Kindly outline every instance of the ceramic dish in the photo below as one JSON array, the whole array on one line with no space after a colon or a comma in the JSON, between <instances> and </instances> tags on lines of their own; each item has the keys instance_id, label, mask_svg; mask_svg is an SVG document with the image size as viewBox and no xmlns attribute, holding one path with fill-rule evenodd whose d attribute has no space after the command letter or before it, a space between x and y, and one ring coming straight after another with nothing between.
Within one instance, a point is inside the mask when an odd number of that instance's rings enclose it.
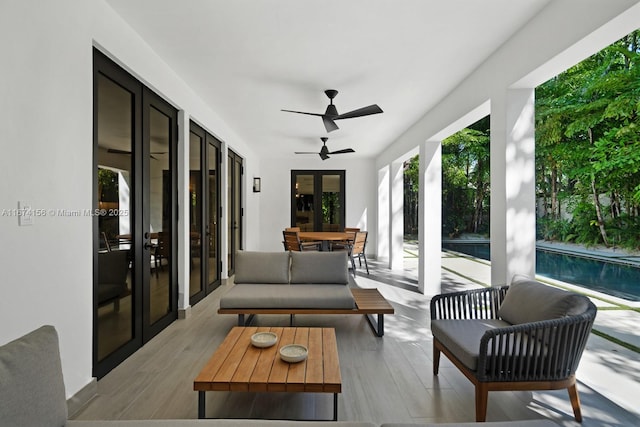
<instances>
[{"instance_id":1,"label":"ceramic dish","mask_svg":"<svg viewBox=\"0 0 640 427\"><path fill-rule=\"evenodd\" d=\"M277 334L270 332L261 332L252 335L251 340L252 345L263 348L273 346L277 341Z\"/></svg>"},{"instance_id":2,"label":"ceramic dish","mask_svg":"<svg viewBox=\"0 0 640 427\"><path fill-rule=\"evenodd\" d=\"M290 344L292 345L287 345L280 348L280 356L283 361L291 363L294 363L302 361L306 359L308 355L308 350L305 346L297 344Z\"/></svg>"}]
</instances>

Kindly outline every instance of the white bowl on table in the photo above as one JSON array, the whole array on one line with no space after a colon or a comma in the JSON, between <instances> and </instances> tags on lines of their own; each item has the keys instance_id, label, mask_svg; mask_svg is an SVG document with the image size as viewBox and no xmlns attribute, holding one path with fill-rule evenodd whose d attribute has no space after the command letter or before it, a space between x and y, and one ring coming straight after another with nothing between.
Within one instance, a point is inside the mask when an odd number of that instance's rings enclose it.
<instances>
[{"instance_id":1,"label":"white bowl on table","mask_svg":"<svg viewBox=\"0 0 640 427\"><path fill-rule=\"evenodd\" d=\"M264 348L272 346L277 342L277 335L272 332L260 332L252 335L251 342L255 347Z\"/></svg>"},{"instance_id":2,"label":"white bowl on table","mask_svg":"<svg viewBox=\"0 0 640 427\"><path fill-rule=\"evenodd\" d=\"M287 345L280 348L280 356L283 361L291 363L296 363L302 361L306 359L308 355L308 349L304 345L296 344L290 344L292 345Z\"/></svg>"}]
</instances>

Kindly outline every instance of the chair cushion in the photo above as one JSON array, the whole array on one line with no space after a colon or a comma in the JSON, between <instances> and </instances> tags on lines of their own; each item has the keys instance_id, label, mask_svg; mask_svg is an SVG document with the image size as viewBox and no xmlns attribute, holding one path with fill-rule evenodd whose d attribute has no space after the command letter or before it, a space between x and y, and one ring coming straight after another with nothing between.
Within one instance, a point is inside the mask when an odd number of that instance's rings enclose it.
<instances>
[{"instance_id":1,"label":"chair cushion","mask_svg":"<svg viewBox=\"0 0 640 427\"><path fill-rule=\"evenodd\" d=\"M515 275L499 310L499 316L504 320L512 324L519 324L565 317L582 313L589 307L588 297L560 289L532 280L520 275Z\"/></svg>"},{"instance_id":2,"label":"chair cushion","mask_svg":"<svg viewBox=\"0 0 640 427\"><path fill-rule=\"evenodd\" d=\"M59 351L58 336L53 326L42 326L42 327L0 347L0 424L8 426L53 427L61 427L65 425L67 418L67 405Z\"/></svg>"},{"instance_id":3,"label":"chair cushion","mask_svg":"<svg viewBox=\"0 0 640 427\"><path fill-rule=\"evenodd\" d=\"M289 284L289 267L290 259L289 252L272 252L250 251L238 251L236 254L236 261L234 283L241 283L285 284Z\"/></svg>"},{"instance_id":4,"label":"chair cushion","mask_svg":"<svg viewBox=\"0 0 640 427\"><path fill-rule=\"evenodd\" d=\"M250 308L283 309L291 308L306 309L355 309L355 303L349 287L342 285L301 286L266 284L243 284L232 287L220 300L220 309L246 309Z\"/></svg>"},{"instance_id":5,"label":"chair cushion","mask_svg":"<svg viewBox=\"0 0 640 427\"><path fill-rule=\"evenodd\" d=\"M345 285L349 283L348 260L348 254L345 252L291 252L291 284L341 284Z\"/></svg>"},{"instance_id":6,"label":"chair cushion","mask_svg":"<svg viewBox=\"0 0 640 427\"><path fill-rule=\"evenodd\" d=\"M481 338L487 330L503 327L510 326L509 323L499 319L435 319L431 321L431 329L434 337L436 338L448 349L466 366L472 370L476 370Z\"/></svg>"}]
</instances>

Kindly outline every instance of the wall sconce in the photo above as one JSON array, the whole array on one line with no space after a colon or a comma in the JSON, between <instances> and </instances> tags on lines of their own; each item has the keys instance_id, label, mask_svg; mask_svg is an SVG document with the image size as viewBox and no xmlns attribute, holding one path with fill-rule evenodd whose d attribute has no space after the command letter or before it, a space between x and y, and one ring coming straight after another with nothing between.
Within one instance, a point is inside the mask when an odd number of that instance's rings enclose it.
<instances>
[{"instance_id":1,"label":"wall sconce","mask_svg":"<svg viewBox=\"0 0 640 427\"><path fill-rule=\"evenodd\" d=\"M253 180L253 192L260 192L261 190L261 178L259 177L254 177Z\"/></svg>"}]
</instances>

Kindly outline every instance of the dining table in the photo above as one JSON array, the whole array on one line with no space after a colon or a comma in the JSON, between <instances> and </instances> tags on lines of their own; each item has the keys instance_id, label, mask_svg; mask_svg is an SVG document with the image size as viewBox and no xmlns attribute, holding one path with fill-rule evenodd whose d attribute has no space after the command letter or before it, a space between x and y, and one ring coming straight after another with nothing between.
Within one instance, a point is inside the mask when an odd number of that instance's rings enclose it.
<instances>
[{"instance_id":1,"label":"dining table","mask_svg":"<svg viewBox=\"0 0 640 427\"><path fill-rule=\"evenodd\" d=\"M315 241L322 241L322 246L321 250L326 251L330 250L329 244L332 242L345 242L349 240L353 240L354 233L350 232L308 231L302 231L297 233L299 238L302 242Z\"/></svg>"}]
</instances>

